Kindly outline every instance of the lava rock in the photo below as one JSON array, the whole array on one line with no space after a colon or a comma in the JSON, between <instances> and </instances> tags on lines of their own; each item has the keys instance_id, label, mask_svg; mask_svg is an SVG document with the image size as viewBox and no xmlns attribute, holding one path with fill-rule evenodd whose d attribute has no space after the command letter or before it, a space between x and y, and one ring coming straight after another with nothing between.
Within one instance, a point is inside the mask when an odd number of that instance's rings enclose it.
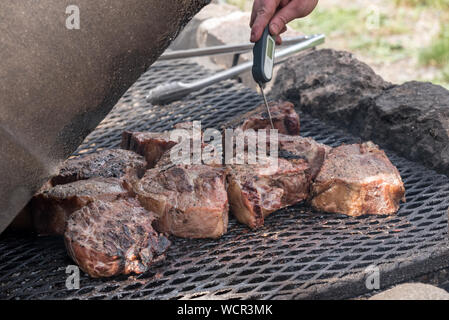
<instances>
[{"instance_id":1,"label":"lava rock","mask_svg":"<svg viewBox=\"0 0 449 320\"><path fill-rule=\"evenodd\" d=\"M364 140L372 140L383 148L393 150L408 159L419 162L441 173L449 174L449 91L440 86L422 82L413 81L398 85L390 84L374 73L369 66L359 61L350 53L325 49L312 52L306 55L289 59L280 71L278 80L271 93L273 97L293 102L297 108L325 121L343 128Z\"/></svg>"},{"instance_id":2,"label":"lava rock","mask_svg":"<svg viewBox=\"0 0 449 320\"><path fill-rule=\"evenodd\" d=\"M386 90L376 98L362 100L349 128L351 132L366 140L372 140L387 148L391 149L411 160L419 162L442 173L449 174L449 91L440 86L427 83L412 81L396 87Z\"/></svg>"},{"instance_id":3,"label":"lava rock","mask_svg":"<svg viewBox=\"0 0 449 320\"><path fill-rule=\"evenodd\" d=\"M313 51L304 55L291 58L285 62L279 72L276 82L271 91L271 95L278 99L283 99L292 102L302 110L326 121L335 121L349 125L361 100L370 97L375 97L393 85L380 78L367 64L356 59L351 53L326 49Z\"/></svg>"}]
</instances>

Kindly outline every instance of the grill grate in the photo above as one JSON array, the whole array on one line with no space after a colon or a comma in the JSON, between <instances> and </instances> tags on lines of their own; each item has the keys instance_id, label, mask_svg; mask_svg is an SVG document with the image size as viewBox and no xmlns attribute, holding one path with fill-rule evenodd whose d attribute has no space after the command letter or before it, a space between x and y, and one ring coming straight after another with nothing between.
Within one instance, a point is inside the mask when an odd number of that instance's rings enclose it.
<instances>
[{"instance_id":1,"label":"grill grate","mask_svg":"<svg viewBox=\"0 0 449 320\"><path fill-rule=\"evenodd\" d=\"M268 299L332 297L347 298L367 293L364 269L371 264L379 266L381 274L381 286L385 287L430 272L449 266L447 234L447 211L449 204L449 178L388 152L392 162L397 166L406 185L407 203L401 205L398 215L389 217L369 217L350 218L346 216L313 212L304 204L282 210L268 217L264 228L252 232L231 218L228 234L217 240L196 240L174 239L166 260L155 266L151 271L139 276L121 276L111 279L91 279L82 273L79 290L66 290L66 265L73 264L66 254L61 238L6 235L0 240L0 298L37 299L181 299L203 298ZM89 135L75 155L118 146L121 132L126 129L160 131L172 128L174 123L191 120L201 120L203 127L215 127L261 103L260 95L230 80L192 94L185 99L165 107L148 105L143 98L149 89L160 83L172 80L192 80L207 75L208 71L194 64L175 62L158 62L132 86L97 129ZM312 137L321 142L334 146L344 143L359 142L356 138L304 114L301 118L302 135Z\"/></svg>"}]
</instances>

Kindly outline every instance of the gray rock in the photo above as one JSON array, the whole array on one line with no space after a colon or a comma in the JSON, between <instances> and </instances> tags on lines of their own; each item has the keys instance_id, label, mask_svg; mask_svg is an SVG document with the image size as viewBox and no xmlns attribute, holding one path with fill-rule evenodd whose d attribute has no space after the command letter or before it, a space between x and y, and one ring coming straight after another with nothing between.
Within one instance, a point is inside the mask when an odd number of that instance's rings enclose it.
<instances>
[{"instance_id":1,"label":"gray rock","mask_svg":"<svg viewBox=\"0 0 449 320\"><path fill-rule=\"evenodd\" d=\"M427 166L445 174L449 174L449 91L437 85L413 81L384 91L381 95L373 99L367 99L361 102L350 127L351 131L365 139L373 140L390 149L394 150L412 160L420 162Z\"/></svg>"},{"instance_id":2,"label":"gray rock","mask_svg":"<svg viewBox=\"0 0 449 320\"><path fill-rule=\"evenodd\" d=\"M366 140L372 140L381 146L395 151L408 159L419 162L442 173L449 174L449 91L437 85L413 81L398 86L390 84L374 73L369 66L359 61L350 53L326 49L312 52L306 55L289 59L280 71L277 83L271 92L274 97L292 101L300 109L326 121L342 126L352 133Z\"/></svg>"},{"instance_id":3,"label":"gray rock","mask_svg":"<svg viewBox=\"0 0 449 320\"><path fill-rule=\"evenodd\" d=\"M449 293L446 291L437 287L431 285L419 283L410 283L406 284L399 285L393 288L380 293L370 298L369 300L449 300Z\"/></svg>"},{"instance_id":4,"label":"gray rock","mask_svg":"<svg viewBox=\"0 0 449 320\"><path fill-rule=\"evenodd\" d=\"M273 96L291 101L302 110L325 120L340 122L349 125L354 112L361 100L368 97L374 97L380 94L385 89L392 85L385 81L379 76L366 64L357 60L351 53L326 49L313 51L303 56L296 56L285 62L279 72L277 80L271 91Z\"/></svg>"},{"instance_id":5,"label":"gray rock","mask_svg":"<svg viewBox=\"0 0 449 320\"><path fill-rule=\"evenodd\" d=\"M201 47L200 42L201 39L199 37L198 30L200 26L203 22L213 18L220 17L230 14L230 13L238 11L238 8L224 3L219 3L213 2L201 9L201 11L193 17L193 19L187 24L183 30L171 44L169 49L174 50L190 49L195 48Z\"/></svg>"}]
</instances>

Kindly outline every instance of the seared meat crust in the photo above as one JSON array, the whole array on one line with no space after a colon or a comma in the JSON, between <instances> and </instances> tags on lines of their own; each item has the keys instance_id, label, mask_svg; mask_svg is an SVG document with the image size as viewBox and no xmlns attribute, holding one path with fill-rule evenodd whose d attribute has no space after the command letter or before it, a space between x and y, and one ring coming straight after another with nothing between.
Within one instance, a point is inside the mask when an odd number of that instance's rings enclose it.
<instances>
[{"instance_id":1,"label":"seared meat crust","mask_svg":"<svg viewBox=\"0 0 449 320\"><path fill-rule=\"evenodd\" d=\"M136 199L129 198L108 202L97 200L89 204L71 215L67 223L67 228L64 234L65 243L69 254L81 269L93 277L108 277L121 274L142 273L148 270L151 265L163 259L170 243L165 236L154 231L152 224L154 220L154 214L142 208Z\"/></svg>"},{"instance_id":2,"label":"seared meat crust","mask_svg":"<svg viewBox=\"0 0 449 320\"><path fill-rule=\"evenodd\" d=\"M67 220L73 212L80 209L93 201L98 200L110 201L121 197L125 197L129 194L122 186L120 179L116 178L92 178L88 180L81 180L66 184L56 186L41 192L34 196L30 204L32 219L35 231L41 235L63 235Z\"/></svg>"},{"instance_id":3,"label":"seared meat crust","mask_svg":"<svg viewBox=\"0 0 449 320\"><path fill-rule=\"evenodd\" d=\"M296 112L292 103L284 101L279 101L277 102L270 102L269 105L274 127L280 134L291 135L299 135L300 131L300 121L299 116ZM256 130L261 129L271 129L271 125L268 114L264 103L243 118L247 120L245 120L241 126L242 130L252 129Z\"/></svg>"},{"instance_id":4,"label":"seared meat crust","mask_svg":"<svg viewBox=\"0 0 449 320\"><path fill-rule=\"evenodd\" d=\"M217 238L226 233L228 221L228 200L226 190L224 169L203 165L179 165L166 169L155 168L148 170L142 178L134 184L134 190L139 200L146 209L155 212L158 217L155 226L158 231L168 233L179 237L190 238Z\"/></svg>"},{"instance_id":5,"label":"seared meat crust","mask_svg":"<svg viewBox=\"0 0 449 320\"><path fill-rule=\"evenodd\" d=\"M286 160L279 157L277 166L272 164L238 165L232 165L228 166L228 194L230 205L230 210L239 221L247 225L251 228L257 228L263 226L265 218L271 213L282 208L298 203L306 199L309 193L310 181L310 177L307 173L309 167L306 161L302 159L298 159Z\"/></svg>"},{"instance_id":6,"label":"seared meat crust","mask_svg":"<svg viewBox=\"0 0 449 320\"><path fill-rule=\"evenodd\" d=\"M102 177L107 178L112 177L119 178L123 176L127 168L132 167L141 170L145 168L145 162L142 156L128 150L116 149L109 149L85 155L78 158L70 159L66 161L60 170L59 174L51 179L51 184L53 186L96 177Z\"/></svg>"},{"instance_id":7,"label":"seared meat crust","mask_svg":"<svg viewBox=\"0 0 449 320\"><path fill-rule=\"evenodd\" d=\"M361 144L343 145L333 149L329 152L322 167L313 184L311 191L311 204L315 209L326 212L342 213L352 216L357 216L365 214L374 214L387 215L396 213L399 207L399 201L405 201L405 189L398 170L390 161L384 152L371 142Z\"/></svg>"}]
</instances>

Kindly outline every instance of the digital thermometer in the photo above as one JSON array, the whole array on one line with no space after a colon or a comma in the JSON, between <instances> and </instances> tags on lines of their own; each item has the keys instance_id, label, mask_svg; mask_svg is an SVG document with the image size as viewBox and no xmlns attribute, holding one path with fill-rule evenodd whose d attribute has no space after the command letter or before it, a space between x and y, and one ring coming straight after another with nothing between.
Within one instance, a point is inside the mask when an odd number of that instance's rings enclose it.
<instances>
[{"instance_id":1,"label":"digital thermometer","mask_svg":"<svg viewBox=\"0 0 449 320\"><path fill-rule=\"evenodd\" d=\"M275 42L274 38L270 34L268 25L264 30L262 36L255 44L253 50L254 59L253 62L252 72L254 80L259 84L263 84L269 82L272 77L274 62Z\"/></svg>"},{"instance_id":2,"label":"digital thermometer","mask_svg":"<svg viewBox=\"0 0 449 320\"><path fill-rule=\"evenodd\" d=\"M275 42L274 38L270 34L268 25L264 30L262 36L255 44L253 50L253 61L252 74L254 79L258 84L260 88L263 98L268 114L272 129L274 129L274 126L270 110L263 88L265 83L269 82L272 78L273 73L274 61Z\"/></svg>"}]
</instances>

